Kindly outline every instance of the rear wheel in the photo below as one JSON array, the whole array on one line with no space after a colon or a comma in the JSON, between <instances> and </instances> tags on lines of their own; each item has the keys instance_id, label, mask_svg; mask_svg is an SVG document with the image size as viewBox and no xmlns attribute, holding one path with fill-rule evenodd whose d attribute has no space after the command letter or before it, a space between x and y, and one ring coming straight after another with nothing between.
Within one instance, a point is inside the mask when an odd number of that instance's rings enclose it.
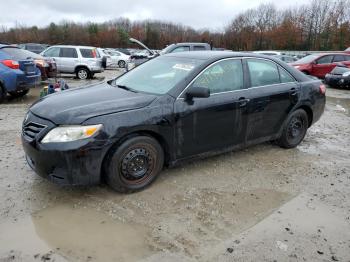
<instances>
[{"instance_id":1,"label":"rear wheel","mask_svg":"<svg viewBox=\"0 0 350 262\"><path fill-rule=\"evenodd\" d=\"M127 193L138 191L143 189L152 183L157 177L163 167L164 159L164 153L162 148L156 140L147 136L138 136L129 139L113 150L109 156L109 163L106 172L106 181L109 186L118 192Z\"/></svg>"},{"instance_id":2,"label":"rear wheel","mask_svg":"<svg viewBox=\"0 0 350 262\"><path fill-rule=\"evenodd\" d=\"M118 66L121 68L125 68L126 64L126 62L122 60L121 59L118 63Z\"/></svg>"},{"instance_id":3,"label":"rear wheel","mask_svg":"<svg viewBox=\"0 0 350 262\"><path fill-rule=\"evenodd\" d=\"M30 89L25 89L27 90L22 90L13 92L9 92L9 94L13 97L18 98L16 97L21 97L27 94L28 94L29 90Z\"/></svg>"},{"instance_id":4,"label":"rear wheel","mask_svg":"<svg viewBox=\"0 0 350 262\"><path fill-rule=\"evenodd\" d=\"M286 148L293 148L297 146L301 143L305 136L308 128L308 118L307 114L304 110L300 109L294 111L288 118L283 128L282 134L278 141L278 143L281 147Z\"/></svg>"},{"instance_id":5,"label":"rear wheel","mask_svg":"<svg viewBox=\"0 0 350 262\"><path fill-rule=\"evenodd\" d=\"M86 68L83 67L79 68L76 70L76 74L77 78L81 80L85 80L89 78L91 74L90 75L90 71Z\"/></svg>"}]
</instances>

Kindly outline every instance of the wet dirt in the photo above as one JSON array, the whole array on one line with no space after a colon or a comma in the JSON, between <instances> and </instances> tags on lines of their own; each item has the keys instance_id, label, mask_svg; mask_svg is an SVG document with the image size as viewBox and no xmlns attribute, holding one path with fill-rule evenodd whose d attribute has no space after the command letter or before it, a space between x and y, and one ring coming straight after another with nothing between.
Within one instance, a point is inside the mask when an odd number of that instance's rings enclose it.
<instances>
[{"instance_id":1,"label":"wet dirt","mask_svg":"<svg viewBox=\"0 0 350 262\"><path fill-rule=\"evenodd\" d=\"M105 185L93 187L62 187L51 183L35 175L25 162L20 142L21 123L27 109L38 95L39 88L21 100L12 100L0 105L0 201L0 261L198 261L331 261L333 256L340 261L350 261L350 237L347 233L350 225L350 140L348 131L350 126L349 109L350 90L327 89L327 108L321 120L309 129L304 141L297 149L285 150L273 144L268 143L202 160L198 160L164 171L156 182L146 190L135 194L124 195L113 192ZM74 87L85 83L69 78L64 78ZM118 75L116 71L105 71L106 79Z\"/></svg>"}]
</instances>

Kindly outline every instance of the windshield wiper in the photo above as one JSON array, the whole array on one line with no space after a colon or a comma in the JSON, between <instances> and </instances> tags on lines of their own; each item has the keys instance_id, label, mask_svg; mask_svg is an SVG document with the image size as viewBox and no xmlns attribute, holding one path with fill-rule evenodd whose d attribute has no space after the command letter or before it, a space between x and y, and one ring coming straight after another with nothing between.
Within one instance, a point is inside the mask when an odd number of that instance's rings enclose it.
<instances>
[{"instance_id":1,"label":"windshield wiper","mask_svg":"<svg viewBox=\"0 0 350 262\"><path fill-rule=\"evenodd\" d=\"M136 93L137 93L137 91L128 87L124 85L116 85L116 87L129 91Z\"/></svg>"}]
</instances>

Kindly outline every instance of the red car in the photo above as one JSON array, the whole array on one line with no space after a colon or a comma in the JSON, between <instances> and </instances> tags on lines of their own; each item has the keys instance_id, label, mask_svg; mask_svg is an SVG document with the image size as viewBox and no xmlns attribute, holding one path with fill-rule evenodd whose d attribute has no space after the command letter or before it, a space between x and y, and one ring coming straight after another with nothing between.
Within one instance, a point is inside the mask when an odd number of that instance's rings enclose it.
<instances>
[{"instance_id":1,"label":"red car","mask_svg":"<svg viewBox=\"0 0 350 262\"><path fill-rule=\"evenodd\" d=\"M340 62L346 66L350 67L350 54L344 53L323 53L321 54L315 54L309 55L291 64L293 66L297 69L305 73L306 74L314 76L320 78L324 78L326 74L330 73L336 66Z\"/></svg>"}]
</instances>

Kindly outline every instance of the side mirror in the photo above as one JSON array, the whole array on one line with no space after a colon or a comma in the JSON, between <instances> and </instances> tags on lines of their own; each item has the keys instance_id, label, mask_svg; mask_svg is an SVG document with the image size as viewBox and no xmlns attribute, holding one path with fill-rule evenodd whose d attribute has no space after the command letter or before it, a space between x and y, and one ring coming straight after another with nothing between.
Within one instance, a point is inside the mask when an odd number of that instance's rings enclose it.
<instances>
[{"instance_id":1,"label":"side mirror","mask_svg":"<svg viewBox=\"0 0 350 262\"><path fill-rule=\"evenodd\" d=\"M193 86L190 86L186 92L186 100L192 100L194 98L206 98L210 97L210 90L208 88Z\"/></svg>"}]
</instances>

